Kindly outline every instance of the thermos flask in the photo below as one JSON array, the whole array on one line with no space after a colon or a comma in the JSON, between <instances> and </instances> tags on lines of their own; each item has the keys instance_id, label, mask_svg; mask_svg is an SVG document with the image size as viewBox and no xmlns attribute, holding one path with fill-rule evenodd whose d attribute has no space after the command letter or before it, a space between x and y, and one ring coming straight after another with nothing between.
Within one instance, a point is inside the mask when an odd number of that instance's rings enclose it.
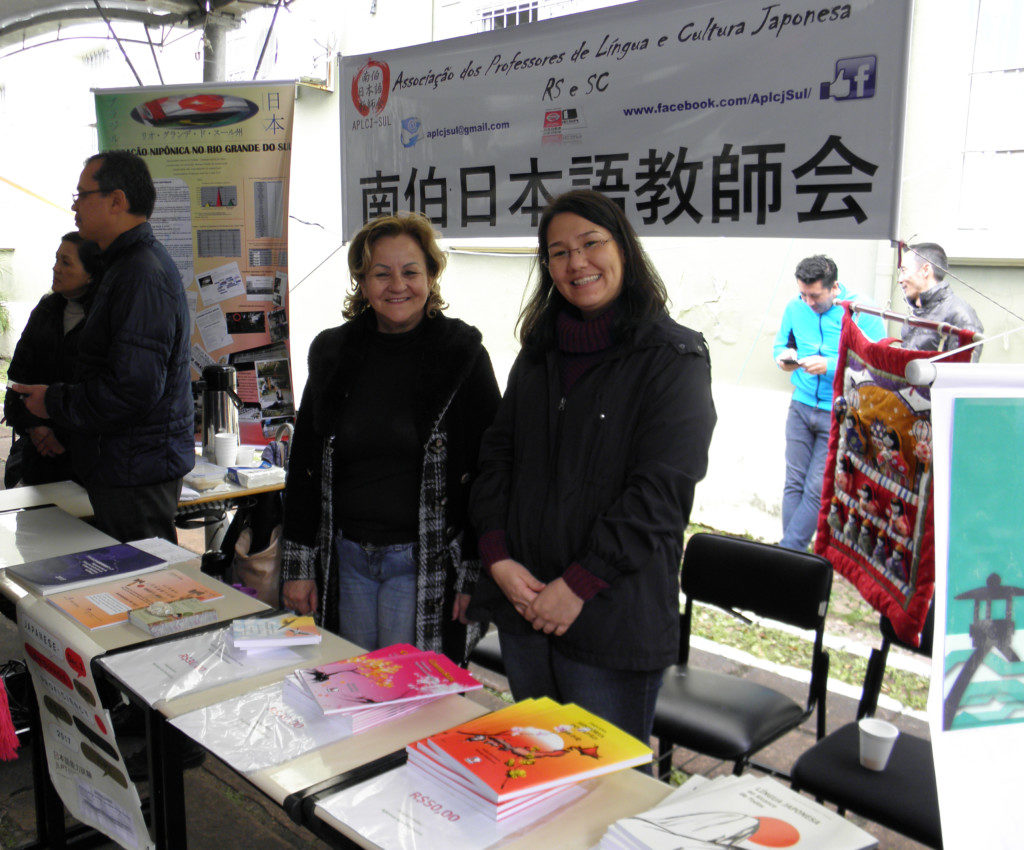
<instances>
[{"instance_id":1,"label":"thermos flask","mask_svg":"<svg viewBox=\"0 0 1024 850\"><path fill-rule=\"evenodd\" d=\"M203 391L202 410L203 419L202 442L204 458L214 461L214 435L221 432L227 432L239 436L239 425L238 412L243 404L237 394L237 379L235 367L229 365L213 364L204 368L202 373L205 386Z\"/></svg>"}]
</instances>

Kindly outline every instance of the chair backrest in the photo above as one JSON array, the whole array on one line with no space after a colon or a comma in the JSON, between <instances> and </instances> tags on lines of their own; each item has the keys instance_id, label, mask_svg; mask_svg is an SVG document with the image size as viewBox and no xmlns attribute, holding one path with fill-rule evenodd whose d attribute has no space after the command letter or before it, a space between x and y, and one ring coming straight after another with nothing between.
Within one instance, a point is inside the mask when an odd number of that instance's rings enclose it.
<instances>
[{"instance_id":1,"label":"chair backrest","mask_svg":"<svg viewBox=\"0 0 1024 850\"><path fill-rule=\"evenodd\" d=\"M934 623L934 604L931 605L923 626L920 646L916 647L903 641L897 636L890 620L884 614L880 619L879 627L882 638L880 646L872 650L868 663L860 702L858 706L857 718L874 715L884 678L888 656L892 643L929 658L932 654Z\"/></svg>"},{"instance_id":2,"label":"chair backrest","mask_svg":"<svg viewBox=\"0 0 1024 850\"><path fill-rule=\"evenodd\" d=\"M681 585L688 602L692 599L730 610L749 611L802 629L815 630L823 624L831 589L833 572L831 564L822 557L755 541L715 534L699 533L691 537L684 552Z\"/></svg>"},{"instance_id":3,"label":"chair backrest","mask_svg":"<svg viewBox=\"0 0 1024 850\"><path fill-rule=\"evenodd\" d=\"M920 646L916 647L902 640L898 637L890 620L883 615L880 620L880 630L884 641L888 643L894 643L904 648L931 658L934 629L934 602L930 607L923 625L922 629Z\"/></svg>"},{"instance_id":4,"label":"chair backrest","mask_svg":"<svg viewBox=\"0 0 1024 850\"><path fill-rule=\"evenodd\" d=\"M803 629L815 631L807 706L808 715L818 705L817 734L819 739L825 735L825 704L829 658L823 647L825 619L832 585L833 569L828 561L818 556L746 539L700 532L689 539L683 557L681 585L686 598L685 608L680 618L680 665L688 664L689 640L694 601L711 604L742 617L741 611L746 611Z\"/></svg>"}]
</instances>

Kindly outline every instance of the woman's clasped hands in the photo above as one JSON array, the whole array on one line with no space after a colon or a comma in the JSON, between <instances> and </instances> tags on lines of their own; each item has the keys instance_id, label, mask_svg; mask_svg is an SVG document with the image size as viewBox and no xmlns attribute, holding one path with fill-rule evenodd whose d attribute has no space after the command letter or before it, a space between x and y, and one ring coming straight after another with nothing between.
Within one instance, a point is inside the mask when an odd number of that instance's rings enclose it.
<instances>
[{"instance_id":1,"label":"woman's clasped hands","mask_svg":"<svg viewBox=\"0 0 1024 850\"><path fill-rule=\"evenodd\" d=\"M582 609L583 600L574 593L562 578L558 578L547 584L539 580L522 564L509 558L494 563L491 567L491 576L519 614L531 624L535 630L558 636L563 635L576 619Z\"/></svg>"}]
</instances>

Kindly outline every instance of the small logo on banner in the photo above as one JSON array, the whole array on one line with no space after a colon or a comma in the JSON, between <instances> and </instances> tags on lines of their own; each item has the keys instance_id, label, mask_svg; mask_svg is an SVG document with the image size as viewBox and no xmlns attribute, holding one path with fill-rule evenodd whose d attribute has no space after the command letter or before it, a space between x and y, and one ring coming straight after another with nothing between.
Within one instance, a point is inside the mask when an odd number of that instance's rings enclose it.
<instances>
[{"instance_id":1,"label":"small logo on banner","mask_svg":"<svg viewBox=\"0 0 1024 850\"><path fill-rule=\"evenodd\" d=\"M401 125L401 142L404 147L409 148L414 146L419 140L422 127L419 117L410 117L402 120Z\"/></svg>"},{"instance_id":2,"label":"small logo on banner","mask_svg":"<svg viewBox=\"0 0 1024 850\"><path fill-rule=\"evenodd\" d=\"M359 114L365 117L371 113L378 114L383 110L387 103L390 81L390 69L386 62L370 59L353 75L351 94L353 103Z\"/></svg>"},{"instance_id":3,"label":"small logo on banner","mask_svg":"<svg viewBox=\"0 0 1024 850\"><path fill-rule=\"evenodd\" d=\"M832 99L841 101L870 98L874 96L876 84L876 57L872 55L837 60L835 64L835 75L833 80L820 83L819 99Z\"/></svg>"},{"instance_id":4,"label":"small logo on banner","mask_svg":"<svg viewBox=\"0 0 1024 850\"><path fill-rule=\"evenodd\" d=\"M578 108L567 108L562 110L549 110L544 113L544 118L543 127L546 132L559 132L564 129L584 126L581 114Z\"/></svg>"},{"instance_id":5,"label":"small logo on banner","mask_svg":"<svg viewBox=\"0 0 1024 850\"><path fill-rule=\"evenodd\" d=\"M547 128L559 127L562 123L562 112L559 110L545 112L544 119L544 127Z\"/></svg>"}]
</instances>

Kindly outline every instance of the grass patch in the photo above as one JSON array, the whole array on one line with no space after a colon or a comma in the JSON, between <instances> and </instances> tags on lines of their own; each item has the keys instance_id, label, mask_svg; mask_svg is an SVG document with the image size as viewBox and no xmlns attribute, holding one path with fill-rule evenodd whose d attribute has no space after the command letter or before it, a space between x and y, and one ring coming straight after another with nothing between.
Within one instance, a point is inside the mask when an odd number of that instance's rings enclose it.
<instances>
[{"instance_id":1,"label":"grass patch","mask_svg":"<svg viewBox=\"0 0 1024 850\"><path fill-rule=\"evenodd\" d=\"M750 626L741 623L729 614L718 609L697 604L694 608L693 633L718 643L776 663L803 669L810 668L812 644L804 638L758 624ZM925 710L927 701L928 683L927 678L887 666L881 692L914 710ZM840 650L829 650L830 662L829 677L858 688L862 686L868 659Z\"/></svg>"}]
</instances>

